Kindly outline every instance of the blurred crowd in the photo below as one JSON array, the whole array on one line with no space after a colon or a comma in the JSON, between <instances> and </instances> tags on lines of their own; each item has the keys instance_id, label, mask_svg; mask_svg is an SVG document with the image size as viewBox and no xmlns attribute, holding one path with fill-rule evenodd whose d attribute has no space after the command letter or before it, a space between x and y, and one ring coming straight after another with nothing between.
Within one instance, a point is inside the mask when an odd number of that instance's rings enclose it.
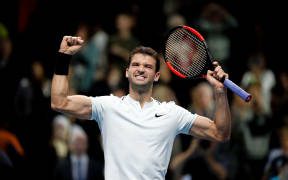
<instances>
[{"instance_id":1,"label":"blurred crowd","mask_svg":"<svg viewBox=\"0 0 288 180\"><path fill-rule=\"evenodd\" d=\"M265 31L261 25L256 22L249 27L243 27L243 21L235 15L222 3L211 2L201 3L193 3L198 6L192 11L188 1L165 0L156 7L161 7L158 18L147 14L147 4L137 5L136 0L128 9L115 13L109 25L103 21L93 21L82 18L76 20L74 29L70 30L67 35L79 36L86 42L82 50L73 56L70 68L70 94L81 94L89 96L97 96L113 94L119 97L128 94L128 83L124 75L130 51L138 45L151 46L161 54L161 40L171 28L181 24L191 26L198 30L205 38L213 56L229 74L230 79L252 94L252 102L246 103L240 98L228 91L232 117L232 131L231 140L226 143L219 143L211 142L184 135L178 135L175 140L169 168L166 176L167 180L192 180L204 179L227 180L260 180L288 179L288 113L286 109L288 102L288 72L281 66L275 67L275 61L265 45ZM20 55L19 45L27 44L29 50L29 37L15 38L5 23L0 21L0 107L1 111L0 124L0 179L17 179L25 177L32 179L103 179L104 161L100 132L96 122L92 121L83 121L60 114L51 110L50 105L50 91L53 72L54 60L46 61L44 56L53 57L61 41L55 43L55 52L45 52L40 58L33 50ZM215 107L212 87L203 79L191 80L182 80L170 72L161 56L160 81L154 85L153 97L160 101L172 101L194 113L213 118ZM22 22L20 31L26 28ZM60 32L58 36L62 35L67 32ZM38 42L46 43L44 39ZM31 59L25 61L26 56ZM247 37L250 41L247 45ZM145 19L145 15L150 18Z\"/></svg>"}]
</instances>

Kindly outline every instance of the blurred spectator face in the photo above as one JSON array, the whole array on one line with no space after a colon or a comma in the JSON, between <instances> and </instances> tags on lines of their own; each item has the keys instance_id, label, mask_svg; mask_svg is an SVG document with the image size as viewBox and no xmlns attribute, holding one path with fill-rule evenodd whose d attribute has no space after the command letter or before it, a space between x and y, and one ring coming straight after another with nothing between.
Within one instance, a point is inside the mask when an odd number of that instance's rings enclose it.
<instances>
[{"instance_id":1,"label":"blurred spectator face","mask_svg":"<svg viewBox=\"0 0 288 180\"><path fill-rule=\"evenodd\" d=\"M59 140L66 141L68 136L70 126L68 118L64 117L66 116L59 115L55 117L53 123L53 136L54 138Z\"/></svg>"},{"instance_id":2,"label":"blurred spectator face","mask_svg":"<svg viewBox=\"0 0 288 180\"><path fill-rule=\"evenodd\" d=\"M34 62L32 65L32 70L33 76L36 80L40 80L44 78L44 70L43 65L39 62Z\"/></svg>"},{"instance_id":3,"label":"blurred spectator face","mask_svg":"<svg viewBox=\"0 0 288 180\"><path fill-rule=\"evenodd\" d=\"M263 54L259 53L254 55L253 55L249 58L248 63L248 65L252 72L256 73L256 74L260 73L264 68L265 70L265 58Z\"/></svg>"},{"instance_id":4,"label":"blurred spectator face","mask_svg":"<svg viewBox=\"0 0 288 180\"><path fill-rule=\"evenodd\" d=\"M70 149L71 153L72 153L78 156L85 154L86 154L88 146L88 144L87 135L83 133L76 132L72 135L69 145Z\"/></svg>"},{"instance_id":5,"label":"blurred spectator face","mask_svg":"<svg viewBox=\"0 0 288 180\"><path fill-rule=\"evenodd\" d=\"M65 141L67 136L67 130L66 130L64 125L59 123L55 124L54 128L54 132L55 138L61 140Z\"/></svg>"},{"instance_id":6,"label":"blurred spectator face","mask_svg":"<svg viewBox=\"0 0 288 180\"><path fill-rule=\"evenodd\" d=\"M119 31L130 31L134 25L134 19L133 17L126 14L121 14L117 16L116 21L116 26Z\"/></svg>"},{"instance_id":7,"label":"blurred spectator face","mask_svg":"<svg viewBox=\"0 0 288 180\"><path fill-rule=\"evenodd\" d=\"M186 21L184 17L178 14L173 14L175 15L172 15L168 18L167 23L167 25L169 29L179 25L185 25L186 23Z\"/></svg>"},{"instance_id":8,"label":"blurred spectator face","mask_svg":"<svg viewBox=\"0 0 288 180\"><path fill-rule=\"evenodd\" d=\"M10 39L5 37L6 38L1 38L0 36L0 62L3 59L5 59L9 57L12 52L12 43Z\"/></svg>"},{"instance_id":9,"label":"blurred spectator face","mask_svg":"<svg viewBox=\"0 0 288 180\"><path fill-rule=\"evenodd\" d=\"M85 41L87 41L89 32L89 28L85 25L80 25L77 30L76 35L76 36L80 37Z\"/></svg>"},{"instance_id":10,"label":"blurred spectator face","mask_svg":"<svg viewBox=\"0 0 288 180\"><path fill-rule=\"evenodd\" d=\"M203 16L213 23L218 23L224 20L226 14L226 10L220 5L215 3L210 3L204 8L203 15Z\"/></svg>"},{"instance_id":11,"label":"blurred spectator face","mask_svg":"<svg viewBox=\"0 0 288 180\"><path fill-rule=\"evenodd\" d=\"M192 101L196 104L203 108L205 108L210 107L213 103L213 93L212 89L210 85L206 83L201 83L195 87L191 92Z\"/></svg>"}]
</instances>

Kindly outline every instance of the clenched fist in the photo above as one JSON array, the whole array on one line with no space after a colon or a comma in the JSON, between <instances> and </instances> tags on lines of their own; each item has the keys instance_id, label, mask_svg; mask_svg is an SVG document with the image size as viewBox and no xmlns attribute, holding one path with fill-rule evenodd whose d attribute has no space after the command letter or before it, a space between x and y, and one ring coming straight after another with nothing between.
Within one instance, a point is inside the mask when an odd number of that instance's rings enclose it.
<instances>
[{"instance_id":1,"label":"clenched fist","mask_svg":"<svg viewBox=\"0 0 288 180\"><path fill-rule=\"evenodd\" d=\"M61 43L60 47L59 52L71 55L75 54L82 46L84 42L85 41L81 39L81 37L64 36Z\"/></svg>"}]
</instances>

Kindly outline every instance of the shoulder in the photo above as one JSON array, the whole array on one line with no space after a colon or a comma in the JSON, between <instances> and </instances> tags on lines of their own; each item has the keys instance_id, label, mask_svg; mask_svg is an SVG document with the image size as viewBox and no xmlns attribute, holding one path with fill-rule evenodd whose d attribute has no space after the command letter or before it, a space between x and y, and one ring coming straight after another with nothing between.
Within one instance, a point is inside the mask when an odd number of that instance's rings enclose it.
<instances>
[{"instance_id":1,"label":"shoulder","mask_svg":"<svg viewBox=\"0 0 288 180\"><path fill-rule=\"evenodd\" d=\"M90 97L92 103L100 102L105 103L109 103L114 104L112 103L120 102L123 97L126 97L124 96L120 98L116 96L115 96L112 94L108 95L110 96L102 96Z\"/></svg>"},{"instance_id":2,"label":"shoulder","mask_svg":"<svg viewBox=\"0 0 288 180\"><path fill-rule=\"evenodd\" d=\"M166 101L161 102L157 100L153 99L156 105L157 106L161 108L166 108L173 109L171 108L175 107L179 105L175 105L177 104L173 101L166 102Z\"/></svg>"},{"instance_id":3,"label":"shoulder","mask_svg":"<svg viewBox=\"0 0 288 180\"><path fill-rule=\"evenodd\" d=\"M167 101L161 102L160 102L156 100L155 99L155 103L161 111L165 111L167 113L171 112L175 113L185 111L189 111L184 108L178 105L173 101L165 102Z\"/></svg>"}]
</instances>

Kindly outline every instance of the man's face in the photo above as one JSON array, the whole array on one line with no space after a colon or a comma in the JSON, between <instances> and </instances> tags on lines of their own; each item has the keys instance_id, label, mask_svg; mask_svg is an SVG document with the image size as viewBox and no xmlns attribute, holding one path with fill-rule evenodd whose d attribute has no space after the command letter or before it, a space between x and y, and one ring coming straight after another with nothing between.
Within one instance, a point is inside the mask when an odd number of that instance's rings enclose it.
<instances>
[{"instance_id":1,"label":"man's face","mask_svg":"<svg viewBox=\"0 0 288 180\"><path fill-rule=\"evenodd\" d=\"M154 81L158 81L160 76L160 74L159 72L155 72L156 70L156 60L152 57L151 56L139 53L137 54L136 54L132 57L131 62L129 68L126 69L126 76L128 79L131 85L141 86L146 87L144 86L148 87L152 85Z\"/></svg>"},{"instance_id":2,"label":"man's face","mask_svg":"<svg viewBox=\"0 0 288 180\"><path fill-rule=\"evenodd\" d=\"M85 154L86 154L88 146L88 141L86 136L85 135L81 135L77 134L76 136L75 134L73 138L72 136L72 139L70 143L70 151L74 154L79 156Z\"/></svg>"}]
</instances>

